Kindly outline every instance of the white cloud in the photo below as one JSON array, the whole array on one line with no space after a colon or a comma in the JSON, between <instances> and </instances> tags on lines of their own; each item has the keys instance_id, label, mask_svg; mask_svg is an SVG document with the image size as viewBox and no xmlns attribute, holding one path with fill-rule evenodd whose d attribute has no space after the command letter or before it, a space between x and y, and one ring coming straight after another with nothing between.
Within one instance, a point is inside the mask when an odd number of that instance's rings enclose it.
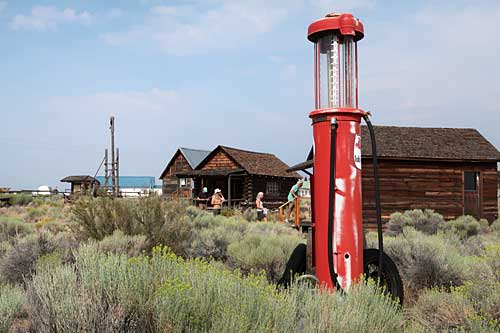
<instances>
[{"instance_id":1,"label":"white cloud","mask_svg":"<svg viewBox=\"0 0 500 333\"><path fill-rule=\"evenodd\" d=\"M78 12L73 9L68 8L61 10L55 7L49 6L34 6L29 15L24 15L20 14L15 16L9 24L12 30L47 30L56 29L59 24L66 23L71 23L71 22L83 24L89 24L92 18L91 14L87 11Z\"/></svg>"},{"instance_id":2,"label":"white cloud","mask_svg":"<svg viewBox=\"0 0 500 333\"><path fill-rule=\"evenodd\" d=\"M7 6L7 1L0 1L0 13L2 13L5 9Z\"/></svg>"},{"instance_id":3,"label":"white cloud","mask_svg":"<svg viewBox=\"0 0 500 333\"><path fill-rule=\"evenodd\" d=\"M125 14L125 12L121 9L117 8L113 8L109 10L106 16L107 16L107 18L111 20L120 18L124 16Z\"/></svg>"},{"instance_id":4,"label":"white cloud","mask_svg":"<svg viewBox=\"0 0 500 333\"><path fill-rule=\"evenodd\" d=\"M291 5L285 6L277 1L256 0L251 2L241 1L211 1L208 5L204 2L195 2L188 5L164 6L156 6L151 8L142 24L132 27L125 31L103 34L102 38L108 43L114 45L120 45L144 41L154 44L158 48L169 54L179 55L205 53L215 50L223 50L236 47L248 39L270 31L287 17ZM296 8L294 4L299 1L293 1L291 7Z\"/></svg>"},{"instance_id":5,"label":"white cloud","mask_svg":"<svg viewBox=\"0 0 500 333\"><path fill-rule=\"evenodd\" d=\"M180 99L179 94L175 91L154 88L147 91L102 92L96 93L91 95L75 97L63 97L53 98L50 102L51 107L62 112L79 112L86 113L90 112L99 113L117 113L121 114L126 113L149 113L172 112L180 106Z\"/></svg>"}]
</instances>

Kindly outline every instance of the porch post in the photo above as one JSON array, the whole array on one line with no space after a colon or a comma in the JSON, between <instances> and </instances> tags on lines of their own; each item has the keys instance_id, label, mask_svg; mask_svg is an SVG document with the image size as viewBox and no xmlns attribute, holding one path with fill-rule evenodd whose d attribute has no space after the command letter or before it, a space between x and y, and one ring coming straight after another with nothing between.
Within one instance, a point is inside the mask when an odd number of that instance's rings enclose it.
<instances>
[{"instance_id":1,"label":"porch post","mask_svg":"<svg viewBox=\"0 0 500 333\"><path fill-rule=\"evenodd\" d=\"M228 206L231 207L231 175L232 174L228 175Z\"/></svg>"}]
</instances>

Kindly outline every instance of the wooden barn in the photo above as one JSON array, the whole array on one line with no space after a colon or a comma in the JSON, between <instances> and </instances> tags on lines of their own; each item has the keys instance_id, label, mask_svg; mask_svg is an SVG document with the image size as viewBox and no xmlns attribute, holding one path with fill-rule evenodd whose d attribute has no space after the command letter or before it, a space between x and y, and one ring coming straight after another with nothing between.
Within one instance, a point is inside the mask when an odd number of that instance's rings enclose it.
<instances>
[{"instance_id":1,"label":"wooden barn","mask_svg":"<svg viewBox=\"0 0 500 333\"><path fill-rule=\"evenodd\" d=\"M432 209L441 214L447 219L452 219L465 214L486 219L491 222L498 217L498 206L497 193L498 183L497 164L500 160L500 152L475 129L461 128L427 128L384 126L375 126L379 167L382 210L383 221L387 221L391 213L413 209ZM362 125L362 174L363 218L366 226L374 229L376 221L373 170L370 135L367 128ZM312 168L312 161L306 161L293 170Z\"/></svg>"},{"instance_id":2,"label":"wooden barn","mask_svg":"<svg viewBox=\"0 0 500 333\"><path fill-rule=\"evenodd\" d=\"M258 192L264 192L266 205L272 206L285 201L292 184L295 184L300 175L294 172L290 173L286 171L288 166L273 154L248 151L224 146L217 146L193 171L177 172L178 179L191 178L194 182L194 193L197 194L202 187L207 187L210 194L217 188L221 189L230 206L237 205L243 203L252 205Z\"/></svg>"},{"instance_id":3,"label":"wooden barn","mask_svg":"<svg viewBox=\"0 0 500 333\"><path fill-rule=\"evenodd\" d=\"M199 164L202 161L210 154L211 151L187 148L179 148L166 166L160 177L162 181L162 189L163 195L170 198L178 196L188 197L192 197L192 190L194 187L194 180L190 177L177 177L177 174L183 172L189 172L194 170Z\"/></svg>"}]
</instances>

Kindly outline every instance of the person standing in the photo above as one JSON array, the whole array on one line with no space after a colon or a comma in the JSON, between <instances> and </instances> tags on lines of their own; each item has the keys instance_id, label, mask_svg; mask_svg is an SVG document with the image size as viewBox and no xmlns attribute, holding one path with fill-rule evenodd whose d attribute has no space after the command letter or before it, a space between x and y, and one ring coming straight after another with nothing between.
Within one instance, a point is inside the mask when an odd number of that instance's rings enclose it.
<instances>
[{"instance_id":1,"label":"person standing","mask_svg":"<svg viewBox=\"0 0 500 333\"><path fill-rule=\"evenodd\" d=\"M287 213L287 216L285 220L288 224L291 214L291 213L296 204L296 200L300 197L299 194L300 189L303 185L303 181L301 179L294 185L293 185L289 192L288 197L289 205Z\"/></svg>"},{"instance_id":2,"label":"person standing","mask_svg":"<svg viewBox=\"0 0 500 333\"><path fill-rule=\"evenodd\" d=\"M216 190L215 188L214 194L212 197L211 203L213 207L213 209L214 215L218 215L220 214L222 205L225 200L224 196L222 195L221 190L217 188Z\"/></svg>"},{"instance_id":3,"label":"person standing","mask_svg":"<svg viewBox=\"0 0 500 333\"><path fill-rule=\"evenodd\" d=\"M209 196L207 187L203 187L202 191L199 193L197 197L198 205L199 208L205 210L207 207Z\"/></svg>"},{"instance_id":4,"label":"person standing","mask_svg":"<svg viewBox=\"0 0 500 333\"><path fill-rule=\"evenodd\" d=\"M257 220L260 221L265 220L263 221L267 222L267 209L264 208L263 202L262 200L264 196L263 192L259 192L256 199L257 216Z\"/></svg>"}]
</instances>

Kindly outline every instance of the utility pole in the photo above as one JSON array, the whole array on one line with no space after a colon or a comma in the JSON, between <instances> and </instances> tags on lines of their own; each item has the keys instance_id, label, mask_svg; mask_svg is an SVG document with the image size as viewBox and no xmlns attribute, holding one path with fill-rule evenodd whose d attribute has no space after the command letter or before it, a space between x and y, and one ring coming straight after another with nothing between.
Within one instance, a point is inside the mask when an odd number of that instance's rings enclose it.
<instances>
[{"instance_id":1,"label":"utility pole","mask_svg":"<svg viewBox=\"0 0 500 333\"><path fill-rule=\"evenodd\" d=\"M103 186L105 189L106 187L106 192L108 192L110 188L109 179L110 178L109 171L108 153L108 149L106 147L105 152L105 180Z\"/></svg>"},{"instance_id":2,"label":"utility pole","mask_svg":"<svg viewBox=\"0 0 500 333\"><path fill-rule=\"evenodd\" d=\"M116 178L116 196L119 196L120 194L119 176L119 148L116 148L116 164L115 168Z\"/></svg>"},{"instance_id":3,"label":"utility pole","mask_svg":"<svg viewBox=\"0 0 500 333\"><path fill-rule=\"evenodd\" d=\"M116 162L115 157L114 136L114 120L115 120L114 116L110 116L110 122L111 142L111 172L112 190L113 196L117 196L116 185Z\"/></svg>"}]
</instances>

